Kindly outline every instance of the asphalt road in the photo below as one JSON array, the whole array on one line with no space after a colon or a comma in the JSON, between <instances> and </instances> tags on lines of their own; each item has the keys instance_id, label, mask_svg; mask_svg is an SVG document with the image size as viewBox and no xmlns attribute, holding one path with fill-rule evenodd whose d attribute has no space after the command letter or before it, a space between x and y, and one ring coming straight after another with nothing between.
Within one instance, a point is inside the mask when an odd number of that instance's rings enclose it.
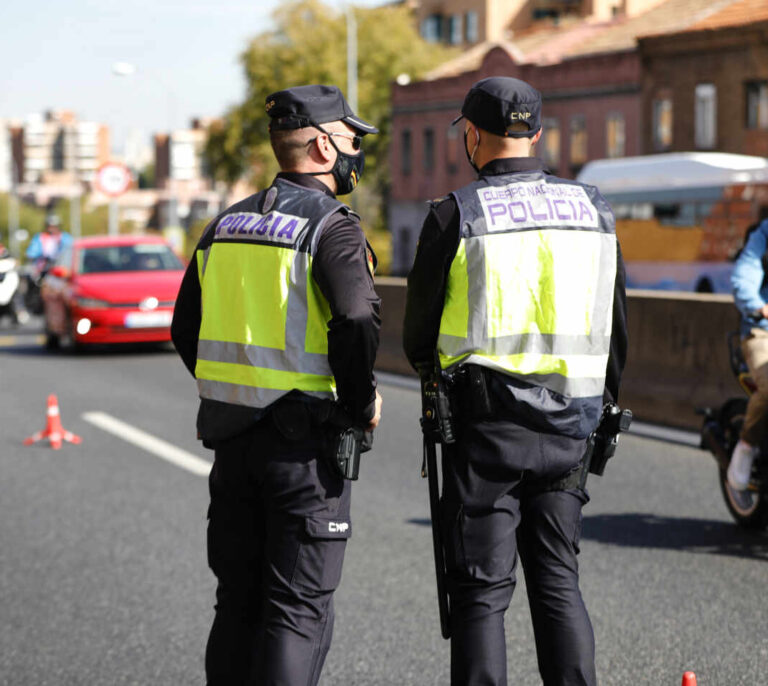
<instances>
[{"instance_id":1,"label":"asphalt road","mask_svg":"<svg viewBox=\"0 0 768 686\"><path fill-rule=\"evenodd\" d=\"M212 455L194 440L195 385L176 356L168 350L125 349L73 355L44 352L36 331L30 327L16 334L0 329L0 684L16 686L137 684L154 686L203 684L203 652L212 615L214 580L205 562L206 480L96 426L83 417L92 411L106 414L210 462ZM582 589L595 627L599 681L605 685L678 685L685 669L697 672L699 686L768 684L768 535L742 532L733 525L719 495L714 461L698 449L627 435L603 478L592 478L590 504L586 507L581 559ZM439 638L425 482L419 478L418 392L389 378L381 384L385 414L371 455L365 457L353 494L353 533L336 602L337 620L334 641L321 682L323 686L355 685L420 686L448 683L448 643ZM509 684L540 684L522 578L507 616ZM65 427L83 437L83 444L54 451L44 444L24 447L21 440L44 427L47 394L57 393Z\"/></svg>"}]
</instances>

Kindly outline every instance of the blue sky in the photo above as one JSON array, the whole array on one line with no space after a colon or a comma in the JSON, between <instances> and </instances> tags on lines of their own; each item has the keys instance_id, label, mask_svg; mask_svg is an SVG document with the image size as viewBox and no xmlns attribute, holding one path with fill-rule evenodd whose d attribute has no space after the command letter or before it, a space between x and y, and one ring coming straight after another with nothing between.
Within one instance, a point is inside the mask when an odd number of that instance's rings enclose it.
<instances>
[{"instance_id":1,"label":"blue sky","mask_svg":"<svg viewBox=\"0 0 768 686\"><path fill-rule=\"evenodd\" d=\"M245 87L237 59L250 37L268 28L272 11L280 4L278 0L216 2L211 0L25 0L5 4L2 13L3 34L0 43L0 117L23 118L29 113L49 109L72 109L81 119L101 121L110 125L117 140L125 139L130 130L140 130L147 138L153 132L186 125L192 116L216 116L241 99ZM125 78L112 75L111 65L120 60L136 65L136 73ZM380 5L382 0L356 0L356 5ZM326 0L329 5L343 9L343 0Z\"/></svg>"}]
</instances>

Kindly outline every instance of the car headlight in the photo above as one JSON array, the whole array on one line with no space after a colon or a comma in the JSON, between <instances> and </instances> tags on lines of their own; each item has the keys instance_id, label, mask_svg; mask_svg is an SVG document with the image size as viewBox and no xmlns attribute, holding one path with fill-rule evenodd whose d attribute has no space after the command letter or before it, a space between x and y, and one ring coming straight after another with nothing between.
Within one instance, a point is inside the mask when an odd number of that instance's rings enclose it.
<instances>
[{"instance_id":1,"label":"car headlight","mask_svg":"<svg viewBox=\"0 0 768 686\"><path fill-rule=\"evenodd\" d=\"M78 297L74 299L76 303L79 307L88 308L105 308L110 306L109 302L102 300L91 298L82 297Z\"/></svg>"}]
</instances>

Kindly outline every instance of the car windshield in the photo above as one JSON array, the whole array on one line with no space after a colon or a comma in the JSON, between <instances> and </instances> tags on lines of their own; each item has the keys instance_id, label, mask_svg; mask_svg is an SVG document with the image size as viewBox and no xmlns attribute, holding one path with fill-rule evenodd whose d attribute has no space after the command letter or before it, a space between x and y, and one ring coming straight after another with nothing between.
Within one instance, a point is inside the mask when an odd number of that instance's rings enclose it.
<instances>
[{"instance_id":1,"label":"car windshield","mask_svg":"<svg viewBox=\"0 0 768 686\"><path fill-rule=\"evenodd\" d=\"M182 270L183 266L180 260L167 245L156 243L94 247L81 250L79 256L78 271L84 274L123 271L141 271Z\"/></svg>"}]
</instances>

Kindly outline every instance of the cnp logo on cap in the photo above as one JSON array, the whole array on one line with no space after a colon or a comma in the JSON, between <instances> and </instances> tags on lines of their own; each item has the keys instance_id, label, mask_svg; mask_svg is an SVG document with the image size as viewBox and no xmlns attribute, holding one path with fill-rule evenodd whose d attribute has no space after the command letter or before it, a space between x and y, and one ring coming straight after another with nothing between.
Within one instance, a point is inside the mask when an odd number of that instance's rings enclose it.
<instances>
[{"instance_id":1,"label":"cnp logo on cap","mask_svg":"<svg viewBox=\"0 0 768 686\"><path fill-rule=\"evenodd\" d=\"M524 81L509 77L490 77L475 83L469 90L462 106L461 115L452 122L457 123L461 118L465 118L480 128L499 136L520 138L533 136L541 129L541 93ZM528 127L528 131L518 131L510 130L511 125L517 122L524 122Z\"/></svg>"}]
</instances>

